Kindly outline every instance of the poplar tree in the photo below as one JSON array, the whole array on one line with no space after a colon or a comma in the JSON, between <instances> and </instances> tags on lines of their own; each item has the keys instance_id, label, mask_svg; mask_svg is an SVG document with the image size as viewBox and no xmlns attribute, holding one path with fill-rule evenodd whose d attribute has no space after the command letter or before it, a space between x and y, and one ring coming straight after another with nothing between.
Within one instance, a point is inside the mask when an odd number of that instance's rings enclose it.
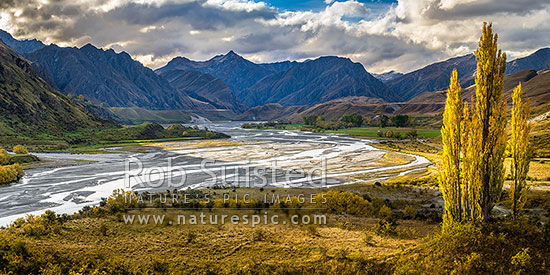
<instances>
[{"instance_id":1,"label":"poplar tree","mask_svg":"<svg viewBox=\"0 0 550 275\"><path fill-rule=\"evenodd\" d=\"M492 24L484 23L478 49L475 52L477 64L477 72L475 80L476 88L476 102L472 111L471 134L470 140L474 143L471 147L480 149L469 153L473 155L469 162L465 163L471 171L469 182L471 189L479 190L478 199L480 209L473 209L474 220L481 220L485 221L490 217L490 213L495 203L501 195L504 179L504 156L506 145L506 134L505 129L507 121L505 97L503 95L503 82L506 66L506 54L497 49L498 35L492 33Z\"/></svg>"},{"instance_id":2,"label":"poplar tree","mask_svg":"<svg viewBox=\"0 0 550 275\"><path fill-rule=\"evenodd\" d=\"M492 25L484 23L478 49L475 52L477 64L476 85L475 98L473 94L470 102L471 106L466 102L462 104L456 69L452 72L450 84L448 91L441 133L444 147L442 158L442 167L440 175L440 188L445 202L444 225L465 221L485 221L489 218L493 205L501 195L504 179L504 161L506 145L506 134L505 129L507 121L505 97L503 95L503 82L507 56L497 49L497 35L492 33Z\"/></svg>"},{"instance_id":3,"label":"poplar tree","mask_svg":"<svg viewBox=\"0 0 550 275\"><path fill-rule=\"evenodd\" d=\"M458 82L458 74L456 68L452 72L443 115L443 125L441 131L443 146L443 152L441 160L441 171L439 175L439 185L445 203L444 216L444 222L449 223L455 221L460 221L463 217L463 208L460 169L461 141L461 123L462 109L461 88Z\"/></svg>"},{"instance_id":4,"label":"poplar tree","mask_svg":"<svg viewBox=\"0 0 550 275\"><path fill-rule=\"evenodd\" d=\"M511 120L512 125L511 126L512 133L509 142L509 149L512 157L512 161L510 169L513 180L510 189L510 197L512 201L511 213L514 218L517 218L526 201L526 194L528 190L526 183L527 174L529 170L529 166L531 155L529 145L529 134L531 126L528 122L528 118L530 113L529 105L528 101L524 102L522 98L523 95L521 83L513 90L512 100L513 102Z\"/></svg>"}]
</instances>

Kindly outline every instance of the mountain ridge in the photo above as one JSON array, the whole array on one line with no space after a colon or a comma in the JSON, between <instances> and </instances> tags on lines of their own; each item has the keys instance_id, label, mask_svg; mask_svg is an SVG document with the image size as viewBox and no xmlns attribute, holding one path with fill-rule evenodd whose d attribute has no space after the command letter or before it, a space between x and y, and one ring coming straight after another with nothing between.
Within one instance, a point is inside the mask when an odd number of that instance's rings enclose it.
<instances>
[{"instance_id":1,"label":"mountain ridge","mask_svg":"<svg viewBox=\"0 0 550 275\"><path fill-rule=\"evenodd\" d=\"M66 94L70 93L75 95L82 94L88 99L97 104L104 103L114 107L145 107L153 109L186 109L193 105L186 95L175 91L168 82L134 59L126 52L116 53L111 49L105 50L97 48L89 43L80 48L72 47L60 47L56 45L50 45L31 53L24 55L30 60L40 64L52 79L56 86Z\"/></svg>"}]
</instances>

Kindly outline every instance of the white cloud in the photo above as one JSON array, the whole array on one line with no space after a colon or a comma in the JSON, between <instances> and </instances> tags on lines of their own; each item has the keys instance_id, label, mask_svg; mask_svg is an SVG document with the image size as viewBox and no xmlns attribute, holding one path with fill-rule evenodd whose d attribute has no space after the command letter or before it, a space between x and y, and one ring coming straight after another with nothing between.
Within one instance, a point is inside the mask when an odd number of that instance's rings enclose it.
<instances>
[{"instance_id":1,"label":"white cloud","mask_svg":"<svg viewBox=\"0 0 550 275\"><path fill-rule=\"evenodd\" d=\"M472 52L476 48L482 21L492 21L500 39L500 47L516 58L550 44L550 3L546 0L402 0L390 7L369 10L366 5L357 1L339 1L325 0L326 7L319 11L281 11L261 1L241 0L68 0L47 1L37 0L2 0L0 4L0 27L9 30L18 38L36 38L49 43L71 46L81 46L89 42L99 47L111 47L118 51L127 51L138 60L151 67L161 66L173 57L181 55L194 59L206 59L232 49L252 60L266 62L287 59L299 59L312 58L322 55L335 55L346 56L362 63L369 71L378 72L389 70L408 71L439 60Z\"/></svg>"}]
</instances>

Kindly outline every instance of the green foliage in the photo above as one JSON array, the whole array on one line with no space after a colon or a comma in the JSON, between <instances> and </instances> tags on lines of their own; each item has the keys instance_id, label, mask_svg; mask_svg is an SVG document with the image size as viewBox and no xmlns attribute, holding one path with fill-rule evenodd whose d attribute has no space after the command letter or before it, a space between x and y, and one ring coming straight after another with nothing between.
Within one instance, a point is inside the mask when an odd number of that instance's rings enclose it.
<instances>
[{"instance_id":1,"label":"green foliage","mask_svg":"<svg viewBox=\"0 0 550 275\"><path fill-rule=\"evenodd\" d=\"M409 121L409 116L407 115L396 115L391 118L391 122L392 121L394 126L397 127L403 127L407 125Z\"/></svg>"},{"instance_id":2,"label":"green foliage","mask_svg":"<svg viewBox=\"0 0 550 275\"><path fill-rule=\"evenodd\" d=\"M417 130L415 129L413 129L409 131L405 134L406 139L407 138L412 139L416 139L418 136Z\"/></svg>"},{"instance_id":3,"label":"green foliage","mask_svg":"<svg viewBox=\"0 0 550 275\"><path fill-rule=\"evenodd\" d=\"M379 127L384 128L388 126L389 117L385 115L381 115L379 118Z\"/></svg>"},{"instance_id":4,"label":"green foliage","mask_svg":"<svg viewBox=\"0 0 550 275\"><path fill-rule=\"evenodd\" d=\"M347 127L361 127L362 123L363 125L364 120L362 116L358 114L354 114L350 115L344 115L341 117L341 121L346 124Z\"/></svg>"},{"instance_id":5,"label":"green foliage","mask_svg":"<svg viewBox=\"0 0 550 275\"><path fill-rule=\"evenodd\" d=\"M310 116L304 116L303 119L305 125L309 125L314 126L316 123L318 119L318 116L312 115L308 115Z\"/></svg>"}]
</instances>

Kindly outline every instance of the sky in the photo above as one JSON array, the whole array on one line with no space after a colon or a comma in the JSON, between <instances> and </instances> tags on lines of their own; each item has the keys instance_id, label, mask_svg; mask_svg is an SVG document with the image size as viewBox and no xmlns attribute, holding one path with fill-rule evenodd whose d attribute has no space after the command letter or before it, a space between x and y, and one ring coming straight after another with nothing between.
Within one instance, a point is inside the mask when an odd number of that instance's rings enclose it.
<instances>
[{"instance_id":1,"label":"sky","mask_svg":"<svg viewBox=\"0 0 550 275\"><path fill-rule=\"evenodd\" d=\"M254 62L269 62L287 60L303 60L325 55L344 56L362 64L369 72L379 73L391 70L408 72L447 58L471 53L476 49L483 21L493 22L495 32L499 33L499 45L508 55L510 59L525 56L540 48L550 46L550 0L350 0L346 1L324 0L293 1L289 0L254 1L250 0L0 0L0 27L19 39L39 39L47 44L54 43L63 46L82 46L89 43L102 48L128 52L132 57L153 69L163 66L174 57L181 56L196 60L205 60L232 50Z\"/></svg>"}]
</instances>

